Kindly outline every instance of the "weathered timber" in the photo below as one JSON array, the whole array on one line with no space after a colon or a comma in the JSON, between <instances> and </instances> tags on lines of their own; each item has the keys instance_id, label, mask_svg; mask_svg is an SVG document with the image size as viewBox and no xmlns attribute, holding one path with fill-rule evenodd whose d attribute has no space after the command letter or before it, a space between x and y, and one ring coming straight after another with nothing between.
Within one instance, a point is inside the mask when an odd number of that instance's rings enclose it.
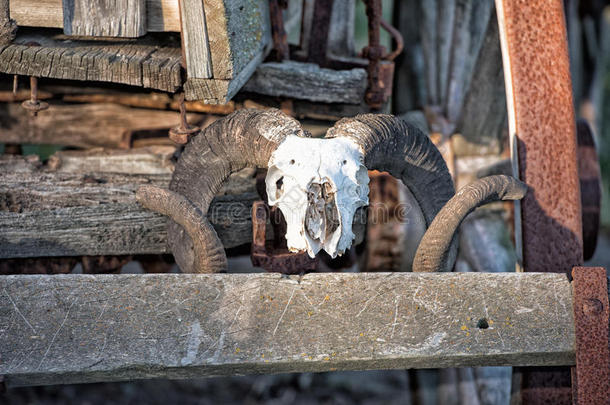
<instances>
[{"instance_id":1,"label":"weathered timber","mask_svg":"<svg viewBox=\"0 0 610 405\"><path fill-rule=\"evenodd\" d=\"M16 19L18 26L46 27L51 28L63 28L63 15L62 0L10 0L10 10L11 18ZM178 0L146 0L146 23L148 32L180 32L180 19L178 7Z\"/></svg>"},{"instance_id":2,"label":"weathered timber","mask_svg":"<svg viewBox=\"0 0 610 405\"><path fill-rule=\"evenodd\" d=\"M63 18L63 27L65 35L111 37L123 37L132 38L146 35L147 29L146 0L62 0Z\"/></svg>"},{"instance_id":3,"label":"weathered timber","mask_svg":"<svg viewBox=\"0 0 610 405\"><path fill-rule=\"evenodd\" d=\"M212 60L213 75L214 79L237 79L244 69L251 69L247 75L249 77L260 61L253 67L249 67L253 59L260 60L266 55L270 48L271 40L268 3L266 0L218 0L205 2L205 15L208 22L208 36Z\"/></svg>"},{"instance_id":4,"label":"weathered timber","mask_svg":"<svg viewBox=\"0 0 610 405\"><path fill-rule=\"evenodd\" d=\"M102 275L12 276L0 277L0 330L5 331L0 349L0 371L9 386L128 380L153 377L182 378L236 374L375 369L517 365L574 365L574 332L571 288L566 276L554 274L516 274L460 273L438 274L389 273L326 274L287 277L276 274L147 275ZM488 328L477 327L480 319L486 319Z\"/></svg>"},{"instance_id":5,"label":"weathered timber","mask_svg":"<svg viewBox=\"0 0 610 405\"><path fill-rule=\"evenodd\" d=\"M176 151L176 147L159 145L122 151L118 150L106 150L102 148L97 148L84 151L59 151L49 158L47 165L53 171L72 173L110 173L133 174L172 174L174 167L173 156Z\"/></svg>"},{"instance_id":6,"label":"weathered timber","mask_svg":"<svg viewBox=\"0 0 610 405\"><path fill-rule=\"evenodd\" d=\"M200 100L207 104L227 104L242 87L262 61L266 53L266 49L254 57L234 79L210 79L188 78L184 85L185 98L190 101L193 100Z\"/></svg>"},{"instance_id":7,"label":"weathered timber","mask_svg":"<svg viewBox=\"0 0 610 405\"><path fill-rule=\"evenodd\" d=\"M41 167L35 159L11 156L0 158L0 258L53 256L112 255L155 253L168 253L166 230L167 218L144 209L135 201L135 191L140 185L151 184L167 188L171 175L167 147L157 147L141 151L135 150L119 152L115 156L102 152L61 152L50 159L50 165ZM255 188L254 169L249 169L234 174L212 202L208 216L226 249L251 242L251 206L253 201L260 199ZM131 174L115 173L124 170ZM93 166L86 171L87 164Z\"/></svg>"},{"instance_id":8,"label":"weathered timber","mask_svg":"<svg viewBox=\"0 0 610 405\"><path fill-rule=\"evenodd\" d=\"M85 94L86 93L78 94L78 90L75 94L67 94L63 95L62 100L66 102L91 103L113 103L133 107L157 109L170 109L178 111L180 104L178 99L165 93L158 93L154 92L150 93L104 92ZM185 101L186 110L190 112L196 112L225 115L235 111L236 107L235 103L231 101L224 105L214 105L206 104L200 101ZM12 92L0 92L0 101L13 101L14 99ZM30 98L30 92L24 90L18 94L18 100L25 100ZM49 98L51 94L45 92L41 98L39 90L39 99Z\"/></svg>"},{"instance_id":9,"label":"weathered timber","mask_svg":"<svg viewBox=\"0 0 610 405\"><path fill-rule=\"evenodd\" d=\"M160 42L157 38L145 37L137 41L120 39L106 41L84 40L75 41L69 36L41 32L34 34L19 34L12 44L0 46L0 72L12 74L74 80L110 82L151 88L172 92L177 91L182 84L180 69L181 53L179 44L168 37L166 42ZM38 42L41 46L27 46L31 41Z\"/></svg>"},{"instance_id":10,"label":"weathered timber","mask_svg":"<svg viewBox=\"0 0 610 405\"><path fill-rule=\"evenodd\" d=\"M9 1L7 0L2 0L0 3L0 44L6 44L11 42L14 38L16 34L17 26L16 22L10 18Z\"/></svg>"},{"instance_id":11,"label":"weathered timber","mask_svg":"<svg viewBox=\"0 0 610 405\"><path fill-rule=\"evenodd\" d=\"M355 0L334 0L332 7L331 18L329 30L327 48L329 54L339 56L346 56L350 57L355 55L354 27L355 23Z\"/></svg>"},{"instance_id":12,"label":"weathered timber","mask_svg":"<svg viewBox=\"0 0 610 405\"><path fill-rule=\"evenodd\" d=\"M287 61L280 63L267 63L261 64L242 90L244 90L271 96L280 96L326 103L339 103L358 104L362 102L367 84L367 75L365 69L340 70L340 71L322 68L314 64L296 62L292 61Z\"/></svg>"},{"instance_id":13,"label":"weathered timber","mask_svg":"<svg viewBox=\"0 0 610 405\"><path fill-rule=\"evenodd\" d=\"M97 146L124 149L130 146L132 132L136 131L169 129L179 124L179 114L172 111L159 111L147 109L130 108L112 104L59 104L51 103L50 108L40 112L34 118L18 103L0 104L0 142L7 143L54 144L84 147L93 147ZM189 123L196 124L203 120L203 115L190 113L187 116Z\"/></svg>"},{"instance_id":14,"label":"weathered timber","mask_svg":"<svg viewBox=\"0 0 610 405\"><path fill-rule=\"evenodd\" d=\"M179 0L180 8L182 29L181 30L182 47L184 54L187 72L188 77L207 79L212 77L212 65L204 4L203 0ZM213 24L217 21L211 20L210 23Z\"/></svg>"},{"instance_id":15,"label":"weathered timber","mask_svg":"<svg viewBox=\"0 0 610 405\"><path fill-rule=\"evenodd\" d=\"M465 96L457 124L456 130L464 138L459 141L463 147L467 144L476 145L477 154L499 154L501 150L503 131L506 126L506 99L504 89L504 75L499 35L499 30L493 10L487 29L472 76L468 90ZM459 156L464 154L465 148L457 146L455 136L452 139L455 153ZM468 154L473 154L473 147Z\"/></svg>"}]
</instances>

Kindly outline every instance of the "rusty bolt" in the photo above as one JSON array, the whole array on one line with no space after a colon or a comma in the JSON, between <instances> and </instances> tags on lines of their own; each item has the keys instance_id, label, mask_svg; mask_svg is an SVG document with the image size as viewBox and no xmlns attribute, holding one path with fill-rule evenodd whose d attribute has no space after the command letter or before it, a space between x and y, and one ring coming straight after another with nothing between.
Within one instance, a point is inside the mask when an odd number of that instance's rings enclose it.
<instances>
[{"instance_id":1,"label":"rusty bolt","mask_svg":"<svg viewBox=\"0 0 610 405\"><path fill-rule=\"evenodd\" d=\"M180 125L169 130L169 135L170 139L174 142L178 144L186 144L188 141L190 136L199 131L201 129L196 126L192 126L188 124L185 103L185 97L183 92L180 97L179 103L180 113Z\"/></svg>"},{"instance_id":2,"label":"rusty bolt","mask_svg":"<svg viewBox=\"0 0 610 405\"><path fill-rule=\"evenodd\" d=\"M588 315L597 315L601 314L603 310L603 306L602 302L598 299L594 298L587 298L583 303L583 312Z\"/></svg>"},{"instance_id":3,"label":"rusty bolt","mask_svg":"<svg viewBox=\"0 0 610 405\"><path fill-rule=\"evenodd\" d=\"M49 108L49 104L43 101L38 100L38 81L37 77L32 76L30 79L30 85L31 95L30 100L27 100L22 103L22 107L30 111L34 117L40 111L45 110Z\"/></svg>"}]
</instances>

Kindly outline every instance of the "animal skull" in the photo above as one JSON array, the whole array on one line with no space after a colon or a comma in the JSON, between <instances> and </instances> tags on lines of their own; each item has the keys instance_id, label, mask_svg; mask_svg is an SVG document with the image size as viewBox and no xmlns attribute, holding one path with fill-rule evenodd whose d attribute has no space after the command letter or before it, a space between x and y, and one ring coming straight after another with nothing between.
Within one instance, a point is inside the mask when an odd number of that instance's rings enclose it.
<instances>
[{"instance_id":1,"label":"animal skull","mask_svg":"<svg viewBox=\"0 0 610 405\"><path fill-rule=\"evenodd\" d=\"M333 258L344 253L351 245L355 236L352 230L352 225L355 212L360 207L368 205L368 172L363 163L363 154L356 143L346 138L319 139L294 136L287 136L273 153L269 161L266 185L269 206L277 205L283 214L287 224L286 240L290 252L306 250L312 259L320 250L324 250Z\"/></svg>"}]
</instances>

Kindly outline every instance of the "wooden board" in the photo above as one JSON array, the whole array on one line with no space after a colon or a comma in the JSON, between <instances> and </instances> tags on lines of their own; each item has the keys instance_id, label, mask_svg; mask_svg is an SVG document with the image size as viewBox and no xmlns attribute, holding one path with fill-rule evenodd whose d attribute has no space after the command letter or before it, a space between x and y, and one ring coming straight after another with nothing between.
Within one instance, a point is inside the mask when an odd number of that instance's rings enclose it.
<instances>
[{"instance_id":1,"label":"wooden board","mask_svg":"<svg viewBox=\"0 0 610 405\"><path fill-rule=\"evenodd\" d=\"M137 131L154 130L167 130L179 124L179 113L172 111L162 111L147 109L131 108L109 103L91 104L59 104L52 102L49 109L39 112L37 116L33 117L18 103L0 104L0 143L22 143L67 145L87 148L97 146L115 148L129 148L131 144L132 134ZM190 123L200 123L205 117L201 114L188 113L187 118Z\"/></svg>"},{"instance_id":2,"label":"wooden board","mask_svg":"<svg viewBox=\"0 0 610 405\"><path fill-rule=\"evenodd\" d=\"M168 253L166 229L167 218L143 209L135 200L135 191L140 184L152 184L168 187L173 165L167 146L108 154L104 151L92 152L61 152L51 158L47 167L26 157L3 157L0 162L0 258L58 256L105 255ZM212 203L208 215L222 242L227 248L249 243L251 239L251 204L260 198L256 192L253 168L233 175Z\"/></svg>"},{"instance_id":3,"label":"wooden board","mask_svg":"<svg viewBox=\"0 0 610 405\"><path fill-rule=\"evenodd\" d=\"M176 91L182 86L181 69L181 50L178 42L174 42L168 37L164 43L151 37L137 42L127 40L105 41L75 41L67 36L49 34L41 30L35 34L19 34L13 44L0 46L0 72L11 74L73 80L110 82L150 88L172 92ZM41 47L24 45L33 41L39 43Z\"/></svg>"},{"instance_id":4,"label":"wooden board","mask_svg":"<svg viewBox=\"0 0 610 405\"><path fill-rule=\"evenodd\" d=\"M260 65L254 74L246 84L242 90L272 96L280 96L326 103L336 103L359 104L363 101L367 83L367 72L363 69L341 70L325 69L313 64L290 61L285 61L281 63L265 63Z\"/></svg>"},{"instance_id":5,"label":"wooden board","mask_svg":"<svg viewBox=\"0 0 610 405\"><path fill-rule=\"evenodd\" d=\"M10 0L10 12L11 18L16 20L19 26L45 27L52 28L63 28L63 17L62 0ZM180 32L180 18L179 13L178 0L146 0L146 23L148 32Z\"/></svg>"},{"instance_id":6,"label":"wooden board","mask_svg":"<svg viewBox=\"0 0 610 405\"><path fill-rule=\"evenodd\" d=\"M187 74L191 78L198 78L207 79L212 77L212 67L210 49L204 4L204 0L180 0L180 8L182 29L181 33L182 45L184 52ZM217 22L211 19L211 23L217 23ZM229 48L225 51L229 52Z\"/></svg>"},{"instance_id":7,"label":"wooden board","mask_svg":"<svg viewBox=\"0 0 610 405\"><path fill-rule=\"evenodd\" d=\"M146 0L63 0L63 30L66 35L102 37L120 37L133 38L145 35L147 30Z\"/></svg>"},{"instance_id":8,"label":"wooden board","mask_svg":"<svg viewBox=\"0 0 610 405\"><path fill-rule=\"evenodd\" d=\"M264 58L266 51L264 51L255 56L250 62L237 76L232 79L208 79L188 78L184 85L185 96L187 100L200 100L207 104L227 104L242 87L252 75Z\"/></svg>"},{"instance_id":9,"label":"wooden board","mask_svg":"<svg viewBox=\"0 0 610 405\"><path fill-rule=\"evenodd\" d=\"M130 380L142 378L186 378L234 374L327 371L354 369L384 369L516 365L531 366L574 365L574 334L571 288L566 276L555 274L532 274L448 273L440 274L384 273L339 274L327 273L288 277L277 274L155 275L102 275L10 276L0 277L0 333L2 337L0 371L8 386Z\"/></svg>"}]
</instances>

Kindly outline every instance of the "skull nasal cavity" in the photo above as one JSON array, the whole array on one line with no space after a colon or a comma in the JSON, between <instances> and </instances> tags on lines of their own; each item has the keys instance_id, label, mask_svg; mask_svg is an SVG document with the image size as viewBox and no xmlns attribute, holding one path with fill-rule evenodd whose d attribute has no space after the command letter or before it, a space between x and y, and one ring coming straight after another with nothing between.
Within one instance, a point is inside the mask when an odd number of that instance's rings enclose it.
<instances>
[{"instance_id":1,"label":"skull nasal cavity","mask_svg":"<svg viewBox=\"0 0 610 405\"><path fill-rule=\"evenodd\" d=\"M308 186L308 204L305 221L305 228L310 237L323 243L339 228L340 222L338 209L336 205L335 194L332 189L332 184L326 180L321 183L311 182Z\"/></svg>"}]
</instances>

